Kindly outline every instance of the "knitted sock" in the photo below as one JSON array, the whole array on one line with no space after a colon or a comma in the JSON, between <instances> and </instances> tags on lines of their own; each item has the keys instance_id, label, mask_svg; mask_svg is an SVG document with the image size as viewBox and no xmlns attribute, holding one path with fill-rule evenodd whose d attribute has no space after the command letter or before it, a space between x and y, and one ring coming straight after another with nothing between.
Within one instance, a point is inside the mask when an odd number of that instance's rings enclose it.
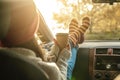
<instances>
[{"instance_id":1,"label":"knitted sock","mask_svg":"<svg viewBox=\"0 0 120 80\"><path fill-rule=\"evenodd\" d=\"M82 20L82 24L81 27L76 19L72 19L69 25L69 38L72 42L75 47L78 43L82 43L84 40L84 34L88 28L90 24L90 19L88 17L84 17Z\"/></svg>"},{"instance_id":2,"label":"knitted sock","mask_svg":"<svg viewBox=\"0 0 120 80\"><path fill-rule=\"evenodd\" d=\"M76 45L78 38L80 35L78 29L79 29L78 25L78 21L74 18L73 18L70 23L69 26L69 36L70 42L71 40L73 44Z\"/></svg>"},{"instance_id":3,"label":"knitted sock","mask_svg":"<svg viewBox=\"0 0 120 80\"><path fill-rule=\"evenodd\" d=\"M82 25L80 26L79 30L83 35L85 33L88 28L90 24L90 20L89 17L84 17L82 20Z\"/></svg>"}]
</instances>

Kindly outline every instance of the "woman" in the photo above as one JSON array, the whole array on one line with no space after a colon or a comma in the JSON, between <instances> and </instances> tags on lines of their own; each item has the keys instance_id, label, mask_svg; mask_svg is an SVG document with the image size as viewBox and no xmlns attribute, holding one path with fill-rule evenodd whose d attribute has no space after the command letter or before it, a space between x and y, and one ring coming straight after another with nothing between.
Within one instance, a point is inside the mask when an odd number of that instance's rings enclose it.
<instances>
[{"instance_id":1,"label":"woman","mask_svg":"<svg viewBox=\"0 0 120 80\"><path fill-rule=\"evenodd\" d=\"M69 73L72 73L72 71L69 71L69 70L73 70L75 61L76 59L76 55L77 47L75 47L80 41L82 44L83 40L83 37L85 32L88 28L89 24L89 18L87 17L83 19L83 23L81 27L80 28L78 22L74 19L71 20L69 28L69 42L67 43L70 43L69 48L67 47L60 50L57 44L55 44L53 45L50 53L46 57L46 53L44 52L43 51L41 47L37 42L35 35L37 32L39 27L46 27L46 25L40 23L44 23L44 20L43 20L41 15L37 9L33 1L34 0L21 0L17 1L9 0L8 2L4 1L1 1L0 3L1 7L0 16L0 46L6 49L9 49L17 52L22 55L26 56L27 59L28 57L32 61L39 64L40 68L41 68L46 72L49 77L49 80L66 80L67 72L67 67L68 67L68 73ZM71 46L72 54L71 59L70 59L68 63L67 63L67 62L70 57L70 48ZM72 64L68 64L72 61L74 62ZM70 77L68 74L69 79L70 79L71 74L70 75ZM75 54L75 58L74 56Z\"/></svg>"},{"instance_id":2,"label":"woman","mask_svg":"<svg viewBox=\"0 0 120 80\"><path fill-rule=\"evenodd\" d=\"M19 54L23 55L27 58L32 59L30 60L38 64L39 64L40 68L41 68L46 72L49 77L49 80L66 80L67 70L67 60L68 60L70 56L70 52L69 50L65 48L60 51L59 52L59 47L56 45L54 45L52 50L50 54L55 55L61 54L60 55L55 57L57 57L57 60L54 61L53 62L51 57L51 61L49 61L45 60L45 54L42 49L40 45L37 43L37 39L36 39L35 35L37 32L39 27L46 27L46 25L41 23L44 23L44 21L41 15L37 9L35 5L33 0L16 0L18 1L12 0L3 1L5 0L1 1L0 2L0 22L0 47L7 49L12 50L18 53Z\"/></svg>"}]
</instances>

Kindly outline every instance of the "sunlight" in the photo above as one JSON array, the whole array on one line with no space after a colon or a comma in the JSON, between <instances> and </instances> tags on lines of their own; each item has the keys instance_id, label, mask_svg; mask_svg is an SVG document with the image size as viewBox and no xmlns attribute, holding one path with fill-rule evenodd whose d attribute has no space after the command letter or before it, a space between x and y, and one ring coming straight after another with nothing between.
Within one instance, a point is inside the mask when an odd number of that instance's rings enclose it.
<instances>
[{"instance_id":1,"label":"sunlight","mask_svg":"<svg viewBox=\"0 0 120 80\"><path fill-rule=\"evenodd\" d=\"M54 35L58 32L67 32L62 29L57 29L57 26L61 26L57 23L56 22L54 19L53 21L53 17L52 19L54 11L56 13L60 13L60 9L64 7L62 3L58 3L57 0L49 0L49 3L48 0L34 0L35 3L37 7L40 11L44 18L46 22L46 23L54 36L56 36Z\"/></svg>"},{"instance_id":2,"label":"sunlight","mask_svg":"<svg viewBox=\"0 0 120 80\"><path fill-rule=\"evenodd\" d=\"M77 5L79 3L77 1L79 0L68 0L67 3L68 4L73 4Z\"/></svg>"},{"instance_id":3,"label":"sunlight","mask_svg":"<svg viewBox=\"0 0 120 80\"><path fill-rule=\"evenodd\" d=\"M37 7L40 11L41 12L46 22L47 25L48 25L48 27L50 28L50 31L52 29L53 26L56 26L57 24L52 18L53 15L53 12L58 12L59 13L59 8L58 6L56 0L49 0L49 3L48 0L34 0L34 1ZM53 31L52 31L53 32ZM53 34L54 34L54 33Z\"/></svg>"},{"instance_id":4,"label":"sunlight","mask_svg":"<svg viewBox=\"0 0 120 80\"><path fill-rule=\"evenodd\" d=\"M90 4L86 4L87 7L89 11L91 11L93 7L94 6Z\"/></svg>"},{"instance_id":5,"label":"sunlight","mask_svg":"<svg viewBox=\"0 0 120 80\"><path fill-rule=\"evenodd\" d=\"M68 4L73 4L78 5L78 2L82 2L82 0L68 0L67 3Z\"/></svg>"}]
</instances>

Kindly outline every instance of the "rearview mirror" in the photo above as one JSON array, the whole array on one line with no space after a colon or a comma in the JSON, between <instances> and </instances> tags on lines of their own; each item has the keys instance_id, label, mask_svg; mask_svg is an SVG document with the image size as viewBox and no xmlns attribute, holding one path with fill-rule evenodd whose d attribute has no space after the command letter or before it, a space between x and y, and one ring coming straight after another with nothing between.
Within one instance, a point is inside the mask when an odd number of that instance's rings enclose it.
<instances>
[{"instance_id":1,"label":"rearview mirror","mask_svg":"<svg viewBox=\"0 0 120 80\"><path fill-rule=\"evenodd\" d=\"M115 2L120 2L120 0L92 0L93 3L108 3L113 4Z\"/></svg>"}]
</instances>

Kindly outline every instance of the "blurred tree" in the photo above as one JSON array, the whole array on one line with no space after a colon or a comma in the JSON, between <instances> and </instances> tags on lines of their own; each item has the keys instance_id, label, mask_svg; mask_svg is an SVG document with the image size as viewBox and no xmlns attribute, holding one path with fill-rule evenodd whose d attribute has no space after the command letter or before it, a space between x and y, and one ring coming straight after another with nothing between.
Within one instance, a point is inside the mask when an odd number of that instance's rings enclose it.
<instances>
[{"instance_id":1,"label":"blurred tree","mask_svg":"<svg viewBox=\"0 0 120 80\"><path fill-rule=\"evenodd\" d=\"M88 15L91 19L91 27L89 28L89 32L92 33L97 32L101 33L102 32L113 32L120 31L120 7L119 5L120 3L115 4L111 5L102 3L104 4L96 4L91 2L91 0L58 0L58 3L63 5L64 6L60 9L60 13L54 13L53 15L53 19L57 21L59 25L60 24L64 24L64 26L62 27L68 28L68 25L71 19L72 18L74 17L78 19L79 22L81 22L81 19L86 15Z\"/></svg>"},{"instance_id":2,"label":"blurred tree","mask_svg":"<svg viewBox=\"0 0 120 80\"><path fill-rule=\"evenodd\" d=\"M73 17L77 19L78 19L79 23L80 22L82 17L83 17L85 14L86 16L89 11L88 7L90 3L90 0L82 0L84 1L80 0L57 0L59 5L60 4L62 3L64 7L63 6L60 10L60 13L55 13L53 14L53 18L55 21L56 19L58 23L61 24L61 23L65 25L64 27L68 28L68 25L70 21Z\"/></svg>"}]
</instances>

